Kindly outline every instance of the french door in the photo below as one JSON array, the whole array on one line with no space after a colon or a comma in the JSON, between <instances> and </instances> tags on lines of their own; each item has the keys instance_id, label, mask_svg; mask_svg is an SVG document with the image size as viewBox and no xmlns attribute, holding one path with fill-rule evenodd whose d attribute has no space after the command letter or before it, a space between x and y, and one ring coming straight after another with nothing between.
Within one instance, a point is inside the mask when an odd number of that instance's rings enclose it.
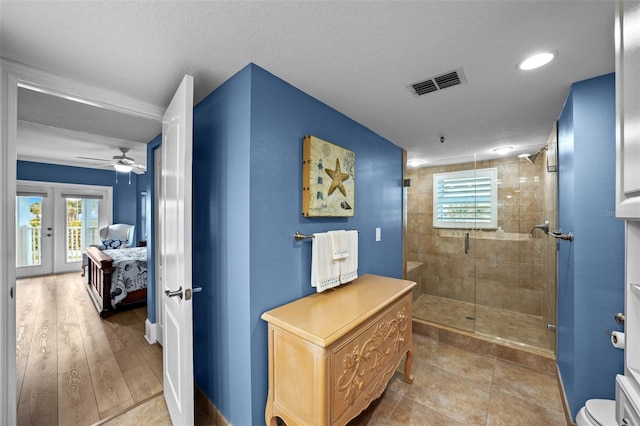
<instances>
[{"instance_id":1,"label":"french door","mask_svg":"<svg viewBox=\"0 0 640 426\"><path fill-rule=\"evenodd\" d=\"M16 277L23 277L67 272L81 269L82 252L90 245L100 243L99 229L111 223L111 188L94 186L19 181L17 186L16 205Z\"/></svg>"},{"instance_id":2,"label":"french door","mask_svg":"<svg viewBox=\"0 0 640 426\"><path fill-rule=\"evenodd\" d=\"M16 199L16 264L18 277L49 274L53 269L53 242L52 233L53 227L52 188L32 188L20 187Z\"/></svg>"}]
</instances>

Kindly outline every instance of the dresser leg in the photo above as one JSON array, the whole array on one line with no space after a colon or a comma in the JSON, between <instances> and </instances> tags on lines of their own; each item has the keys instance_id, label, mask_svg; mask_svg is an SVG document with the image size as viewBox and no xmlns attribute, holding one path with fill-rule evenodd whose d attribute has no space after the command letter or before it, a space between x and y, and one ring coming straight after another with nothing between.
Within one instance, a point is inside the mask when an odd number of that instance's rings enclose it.
<instances>
[{"instance_id":1,"label":"dresser leg","mask_svg":"<svg viewBox=\"0 0 640 426\"><path fill-rule=\"evenodd\" d=\"M410 372L413 356L413 351L409 349L406 354L404 373L405 380L408 384L412 384L414 379Z\"/></svg>"},{"instance_id":2,"label":"dresser leg","mask_svg":"<svg viewBox=\"0 0 640 426\"><path fill-rule=\"evenodd\" d=\"M270 401L270 398L266 405L265 414L265 425L268 426L277 426L277 417L273 416L271 399Z\"/></svg>"},{"instance_id":3,"label":"dresser leg","mask_svg":"<svg viewBox=\"0 0 640 426\"><path fill-rule=\"evenodd\" d=\"M265 424L268 426L278 426L278 417L274 416L273 417L267 416L265 416Z\"/></svg>"}]
</instances>

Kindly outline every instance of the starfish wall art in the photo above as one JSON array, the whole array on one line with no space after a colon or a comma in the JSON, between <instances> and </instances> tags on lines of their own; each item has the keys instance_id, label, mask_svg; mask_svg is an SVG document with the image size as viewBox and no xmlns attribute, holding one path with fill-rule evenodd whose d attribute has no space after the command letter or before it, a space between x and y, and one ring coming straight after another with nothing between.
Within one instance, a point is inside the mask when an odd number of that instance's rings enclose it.
<instances>
[{"instance_id":1,"label":"starfish wall art","mask_svg":"<svg viewBox=\"0 0 640 426\"><path fill-rule=\"evenodd\" d=\"M304 138L303 145L302 212L305 217L347 217L354 216L355 200L355 153L314 136L309 135Z\"/></svg>"}]
</instances>

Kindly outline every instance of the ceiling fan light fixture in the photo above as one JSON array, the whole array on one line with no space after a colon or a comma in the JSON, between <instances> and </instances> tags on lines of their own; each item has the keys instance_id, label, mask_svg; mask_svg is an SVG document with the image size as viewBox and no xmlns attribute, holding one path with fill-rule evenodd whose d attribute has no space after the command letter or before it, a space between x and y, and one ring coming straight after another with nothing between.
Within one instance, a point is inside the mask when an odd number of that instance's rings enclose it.
<instances>
[{"instance_id":1,"label":"ceiling fan light fixture","mask_svg":"<svg viewBox=\"0 0 640 426\"><path fill-rule=\"evenodd\" d=\"M114 164L113 166L117 172L122 172L126 173L131 172L132 168L131 166L122 164Z\"/></svg>"},{"instance_id":2,"label":"ceiling fan light fixture","mask_svg":"<svg viewBox=\"0 0 640 426\"><path fill-rule=\"evenodd\" d=\"M534 54L518 64L518 69L525 71L536 69L541 67L547 64L553 60L557 55L552 52L544 52L542 53Z\"/></svg>"}]
</instances>

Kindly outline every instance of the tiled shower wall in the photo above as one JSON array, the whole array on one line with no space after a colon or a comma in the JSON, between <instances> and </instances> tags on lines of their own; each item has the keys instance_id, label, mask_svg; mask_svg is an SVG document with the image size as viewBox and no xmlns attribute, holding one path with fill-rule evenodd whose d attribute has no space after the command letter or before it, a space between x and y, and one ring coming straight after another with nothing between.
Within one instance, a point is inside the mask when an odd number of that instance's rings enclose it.
<instances>
[{"instance_id":1,"label":"tiled shower wall","mask_svg":"<svg viewBox=\"0 0 640 426\"><path fill-rule=\"evenodd\" d=\"M539 230L531 231L534 225L550 220L550 230L554 229L557 222L556 173L547 171L545 151L532 163L517 157L491 161L414 169L407 172L412 185L407 190L408 208L407 231L407 260L423 262L422 279L422 292L541 317L551 323L555 323L555 240ZM481 168L497 167L498 173L498 225L505 231L483 230L471 231L470 253L464 254L464 230L433 229L433 174L438 173Z\"/></svg>"}]
</instances>

